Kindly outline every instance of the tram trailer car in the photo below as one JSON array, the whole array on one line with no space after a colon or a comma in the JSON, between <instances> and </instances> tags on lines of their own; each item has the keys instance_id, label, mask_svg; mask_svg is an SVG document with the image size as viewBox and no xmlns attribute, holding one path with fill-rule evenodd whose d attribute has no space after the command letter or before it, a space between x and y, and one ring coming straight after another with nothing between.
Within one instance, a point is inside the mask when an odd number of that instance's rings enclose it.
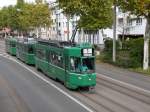
<instances>
[{"instance_id":1,"label":"tram trailer car","mask_svg":"<svg viewBox=\"0 0 150 112\"><path fill-rule=\"evenodd\" d=\"M16 56L16 45L17 39L12 37L10 38L6 38L5 41L6 52L10 54L11 55Z\"/></svg>"},{"instance_id":2,"label":"tram trailer car","mask_svg":"<svg viewBox=\"0 0 150 112\"><path fill-rule=\"evenodd\" d=\"M17 58L19 59L27 64L31 65L35 65L35 47L36 41L32 39L30 40L28 37L27 40L18 40L17 43L16 48L17 46Z\"/></svg>"},{"instance_id":3,"label":"tram trailer car","mask_svg":"<svg viewBox=\"0 0 150 112\"><path fill-rule=\"evenodd\" d=\"M54 79L57 79L63 82L66 87L72 89L76 89L81 87L85 87L89 88L90 87L94 87L96 84L95 62L94 50L92 46L89 44L72 45L67 42L52 42L40 40L40 41L37 42L36 47L36 55L35 59L36 63L36 68L41 70L50 77Z\"/></svg>"}]
</instances>

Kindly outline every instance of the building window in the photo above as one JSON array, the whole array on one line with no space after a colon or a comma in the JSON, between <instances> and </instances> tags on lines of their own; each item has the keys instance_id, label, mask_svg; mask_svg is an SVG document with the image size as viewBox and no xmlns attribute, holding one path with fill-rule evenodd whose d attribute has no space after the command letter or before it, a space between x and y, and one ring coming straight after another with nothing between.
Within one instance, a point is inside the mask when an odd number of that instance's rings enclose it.
<instances>
[{"instance_id":1,"label":"building window","mask_svg":"<svg viewBox=\"0 0 150 112\"><path fill-rule=\"evenodd\" d=\"M59 22L58 24L60 28L61 24L61 23Z\"/></svg>"},{"instance_id":2,"label":"building window","mask_svg":"<svg viewBox=\"0 0 150 112\"><path fill-rule=\"evenodd\" d=\"M128 19L127 21L127 25L130 26L132 26L132 19Z\"/></svg>"},{"instance_id":3,"label":"building window","mask_svg":"<svg viewBox=\"0 0 150 112\"><path fill-rule=\"evenodd\" d=\"M55 31L55 27L53 27L53 31Z\"/></svg>"},{"instance_id":4,"label":"building window","mask_svg":"<svg viewBox=\"0 0 150 112\"><path fill-rule=\"evenodd\" d=\"M118 24L121 25L123 25L123 18L119 18L118 20Z\"/></svg>"},{"instance_id":5,"label":"building window","mask_svg":"<svg viewBox=\"0 0 150 112\"><path fill-rule=\"evenodd\" d=\"M142 25L142 18L137 18L136 21L136 25Z\"/></svg>"},{"instance_id":6,"label":"building window","mask_svg":"<svg viewBox=\"0 0 150 112\"><path fill-rule=\"evenodd\" d=\"M126 28L126 33L130 33L130 28Z\"/></svg>"}]
</instances>

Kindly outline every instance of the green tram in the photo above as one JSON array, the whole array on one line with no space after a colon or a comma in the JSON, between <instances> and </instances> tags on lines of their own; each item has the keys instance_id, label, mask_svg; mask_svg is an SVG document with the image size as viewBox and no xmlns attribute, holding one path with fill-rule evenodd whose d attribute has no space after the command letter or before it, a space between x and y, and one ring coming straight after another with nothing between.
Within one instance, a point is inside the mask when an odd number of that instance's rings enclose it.
<instances>
[{"instance_id":1,"label":"green tram","mask_svg":"<svg viewBox=\"0 0 150 112\"><path fill-rule=\"evenodd\" d=\"M31 65L35 65L35 48L36 40L35 42L34 38L24 38L26 39L22 39L18 40L16 45L17 51L17 55L16 53L17 58L21 60L27 64Z\"/></svg>"},{"instance_id":2,"label":"green tram","mask_svg":"<svg viewBox=\"0 0 150 112\"><path fill-rule=\"evenodd\" d=\"M6 38L5 41L6 52L14 56L16 56L16 45L17 39L12 37L10 38Z\"/></svg>"},{"instance_id":3,"label":"green tram","mask_svg":"<svg viewBox=\"0 0 150 112\"><path fill-rule=\"evenodd\" d=\"M71 42L66 42L50 41L38 40L37 44L36 45L36 58L35 56L36 63L36 67L39 71L39 69L50 77L54 79L56 79L62 82L63 82L66 87L71 89L84 88L94 88L94 87L96 84L95 62L95 59L94 50L91 44L82 44L78 45L70 43Z\"/></svg>"}]
</instances>

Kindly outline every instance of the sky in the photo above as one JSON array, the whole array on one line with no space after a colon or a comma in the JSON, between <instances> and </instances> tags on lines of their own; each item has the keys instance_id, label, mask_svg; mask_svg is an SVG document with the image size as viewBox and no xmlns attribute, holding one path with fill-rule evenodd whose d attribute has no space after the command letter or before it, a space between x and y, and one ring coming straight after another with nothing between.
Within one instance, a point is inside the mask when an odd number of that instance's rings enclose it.
<instances>
[{"instance_id":1,"label":"sky","mask_svg":"<svg viewBox=\"0 0 150 112\"><path fill-rule=\"evenodd\" d=\"M0 0L0 7L11 5L15 5L17 1L18 0ZM26 2L34 2L34 0L23 0ZM51 1L53 0L48 0Z\"/></svg>"}]
</instances>

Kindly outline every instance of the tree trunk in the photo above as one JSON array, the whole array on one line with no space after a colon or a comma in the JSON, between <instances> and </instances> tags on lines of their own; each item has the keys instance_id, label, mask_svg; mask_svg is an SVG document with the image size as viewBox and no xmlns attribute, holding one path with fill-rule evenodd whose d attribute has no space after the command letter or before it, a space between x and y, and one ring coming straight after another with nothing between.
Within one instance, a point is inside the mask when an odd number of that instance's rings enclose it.
<instances>
[{"instance_id":1,"label":"tree trunk","mask_svg":"<svg viewBox=\"0 0 150 112\"><path fill-rule=\"evenodd\" d=\"M5 34L4 39L5 37L6 39L7 35L5 30Z\"/></svg>"},{"instance_id":2,"label":"tree trunk","mask_svg":"<svg viewBox=\"0 0 150 112\"><path fill-rule=\"evenodd\" d=\"M146 31L145 30L144 44L144 52L143 65L143 69L146 70L148 69L149 65L149 45L150 31L150 16L148 19L147 17Z\"/></svg>"},{"instance_id":3,"label":"tree trunk","mask_svg":"<svg viewBox=\"0 0 150 112\"><path fill-rule=\"evenodd\" d=\"M104 30L102 29L101 28L101 33L104 40L105 37Z\"/></svg>"},{"instance_id":4,"label":"tree trunk","mask_svg":"<svg viewBox=\"0 0 150 112\"><path fill-rule=\"evenodd\" d=\"M84 31L83 27L81 30L81 40L83 40L79 42L85 42Z\"/></svg>"},{"instance_id":5,"label":"tree trunk","mask_svg":"<svg viewBox=\"0 0 150 112\"><path fill-rule=\"evenodd\" d=\"M21 38L23 38L23 32L21 30Z\"/></svg>"},{"instance_id":6,"label":"tree trunk","mask_svg":"<svg viewBox=\"0 0 150 112\"><path fill-rule=\"evenodd\" d=\"M93 46L95 43L95 32L93 30Z\"/></svg>"}]
</instances>

